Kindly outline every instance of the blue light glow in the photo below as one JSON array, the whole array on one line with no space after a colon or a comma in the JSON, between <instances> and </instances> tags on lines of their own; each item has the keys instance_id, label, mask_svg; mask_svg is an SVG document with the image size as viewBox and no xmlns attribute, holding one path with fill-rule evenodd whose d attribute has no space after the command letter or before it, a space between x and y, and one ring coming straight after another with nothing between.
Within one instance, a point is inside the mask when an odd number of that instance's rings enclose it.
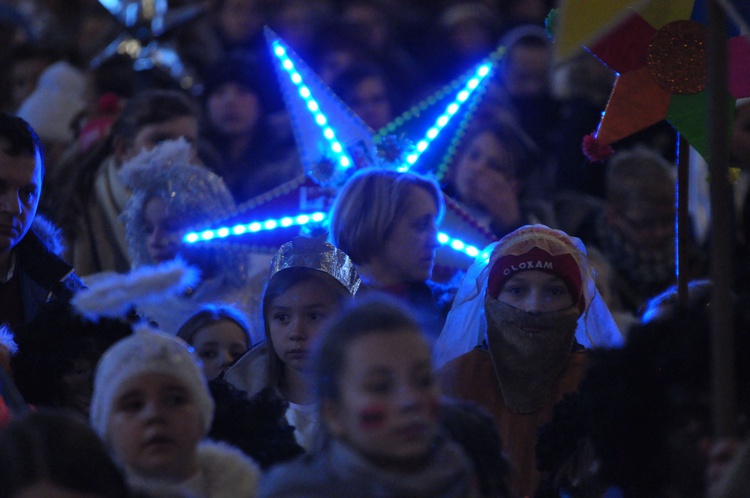
<instances>
[{"instance_id":1,"label":"blue light glow","mask_svg":"<svg viewBox=\"0 0 750 498\"><path fill-rule=\"evenodd\" d=\"M328 119L321 111L319 103L313 98L310 89L303 82L302 76L295 69L294 63L289 57L286 50L279 41L272 42L273 52L281 62L281 67L289 74L291 82L296 86L299 94L304 100L307 108L313 115L315 123L321 128L331 150L334 154L333 160L343 168L347 168L351 166L352 162L342 145L337 139L334 130L328 124Z\"/></svg>"},{"instance_id":2,"label":"blue light glow","mask_svg":"<svg viewBox=\"0 0 750 498\"><path fill-rule=\"evenodd\" d=\"M281 219L280 222L281 227L288 227L294 224L294 220L292 218L288 217L285 217Z\"/></svg>"},{"instance_id":3,"label":"blue light glow","mask_svg":"<svg viewBox=\"0 0 750 498\"><path fill-rule=\"evenodd\" d=\"M326 219L326 214L323 212L314 212L316 213L298 215L294 217L287 216L277 219L270 219L262 221L255 221L230 227L220 227L216 229L210 229L197 232L191 232L185 235L183 241L189 243L194 243L202 241L209 241L218 238L225 238L231 235L242 235L246 233L256 233L262 231L270 231L279 228L286 228L294 226L301 226L313 222L319 223Z\"/></svg>"},{"instance_id":4,"label":"blue light glow","mask_svg":"<svg viewBox=\"0 0 750 498\"><path fill-rule=\"evenodd\" d=\"M307 214L301 214L294 216L286 216L276 219L270 219L228 226L188 233L183 237L183 241L190 244L228 237L234 235L242 235L248 233L256 233L262 231L270 231L280 228L286 228L306 225L310 223L320 223L326 220L328 214L319 211ZM480 253L479 249L459 239L452 237L444 232L439 232L436 239L442 245L473 258L477 257Z\"/></svg>"},{"instance_id":5,"label":"blue light glow","mask_svg":"<svg viewBox=\"0 0 750 498\"><path fill-rule=\"evenodd\" d=\"M454 238L443 232L439 232L437 237L440 244L467 255L468 256L474 258L480 254L479 249L472 245L466 243L459 239Z\"/></svg>"}]
</instances>

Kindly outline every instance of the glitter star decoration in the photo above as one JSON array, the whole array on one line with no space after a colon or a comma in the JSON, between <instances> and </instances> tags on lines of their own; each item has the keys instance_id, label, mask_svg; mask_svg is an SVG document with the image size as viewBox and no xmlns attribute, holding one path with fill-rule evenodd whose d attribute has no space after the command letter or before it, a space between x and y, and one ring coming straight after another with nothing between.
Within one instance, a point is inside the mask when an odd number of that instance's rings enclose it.
<instances>
[{"instance_id":1,"label":"glitter star decoration","mask_svg":"<svg viewBox=\"0 0 750 498\"><path fill-rule=\"evenodd\" d=\"M587 49L618 74L613 90L597 131L584 141L584 149L600 154L588 154L593 159L603 159L602 152L608 145L665 119L705 158L709 156L708 133L708 96L705 90L707 78L706 45L705 0L659 0L618 10L619 22L605 34L586 44ZM746 67L750 60L750 39L736 34L728 39L729 85L726 111L731 114L735 99L750 96L750 74ZM588 5L593 8L610 0L572 0L566 3L583 13Z\"/></svg>"}]
</instances>

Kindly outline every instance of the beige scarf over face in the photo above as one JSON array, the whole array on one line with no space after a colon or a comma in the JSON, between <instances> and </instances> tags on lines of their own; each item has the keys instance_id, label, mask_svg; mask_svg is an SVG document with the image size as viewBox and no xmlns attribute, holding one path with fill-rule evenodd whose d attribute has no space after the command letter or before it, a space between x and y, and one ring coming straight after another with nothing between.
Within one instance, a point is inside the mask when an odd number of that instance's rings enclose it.
<instances>
[{"instance_id":1,"label":"beige scarf over face","mask_svg":"<svg viewBox=\"0 0 750 498\"><path fill-rule=\"evenodd\" d=\"M539 410L545 406L555 382L564 369L568 359L575 334L579 312L575 306L556 312L536 314L527 312L501 302L488 296L485 300L485 313L487 320L487 340L495 371L506 405L515 413L530 413ZM523 329L544 329L540 332L528 332Z\"/></svg>"}]
</instances>

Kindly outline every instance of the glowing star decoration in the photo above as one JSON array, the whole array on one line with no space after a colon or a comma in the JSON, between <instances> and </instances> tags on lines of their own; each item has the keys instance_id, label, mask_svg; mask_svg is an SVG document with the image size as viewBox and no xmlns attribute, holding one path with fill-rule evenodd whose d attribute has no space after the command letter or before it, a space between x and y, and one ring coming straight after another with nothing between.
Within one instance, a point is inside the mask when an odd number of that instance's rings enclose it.
<instances>
[{"instance_id":1,"label":"glowing star decoration","mask_svg":"<svg viewBox=\"0 0 750 498\"><path fill-rule=\"evenodd\" d=\"M279 246L303 232L323 237L327 231L327 216L337 190L321 186L307 175L301 176L246 202L232 215L209 222L204 226L193 227L183 238L184 243L239 244L255 253L264 254L274 254ZM458 270L465 269L478 254L478 248L483 247L496 240L493 234L482 227L457 203L445 196L446 208L441 230L433 275L434 279L441 281L449 280Z\"/></svg>"},{"instance_id":2,"label":"glowing star decoration","mask_svg":"<svg viewBox=\"0 0 750 498\"><path fill-rule=\"evenodd\" d=\"M455 148L457 132L464 128L484 91L494 63L503 51L498 52L485 62L402 115L377 135L336 96L289 46L270 30L266 29L266 38L275 62L276 73L289 114L305 173L297 178L244 203L232 216L210 222L204 227L194 227L185 243L241 244L255 253L274 254L279 246L295 237L303 230L322 236L326 231L326 220L314 220L311 213L329 213L338 190L352 172L369 167L398 169L411 164L420 166L428 153L439 159L448 147L437 142L442 138ZM447 282L456 272L468 268L479 250L495 240L494 235L480 225L456 202L445 196L446 210L441 228L441 242L437 250L433 279ZM413 154L417 156L409 164L408 157Z\"/></svg>"},{"instance_id":3,"label":"glowing star decoration","mask_svg":"<svg viewBox=\"0 0 750 498\"><path fill-rule=\"evenodd\" d=\"M336 170L346 170L355 165L362 167L375 165L375 146L372 133L364 122L357 116L323 83L306 63L271 30L266 27L265 35L276 63L274 65L283 96L292 121L293 130L304 169L317 181L323 185L343 183ZM336 165L335 170L320 166L329 161Z\"/></svg>"},{"instance_id":4,"label":"glowing star decoration","mask_svg":"<svg viewBox=\"0 0 750 498\"><path fill-rule=\"evenodd\" d=\"M595 134L584 141L584 149L593 160L603 160L591 152L601 152L602 148L660 121L666 119L708 161L708 100L706 91L707 69L705 47L706 25L699 21L704 10L702 0L661 0L645 6L639 11L632 10L619 25L587 48L603 62L619 74L616 81L604 114ZM728 40L728 67L743 68L730 74L729 94L733 99L750 96L750 71L746 70L750 60L750 43L746 37L734 36ZM728 97L726 112L731 114L734 102Z\"/></svg>"},{"instance_id":5,"label":"glowing star decoration","mask_svg":"<svg viewBox=\"0 0 750 498\"><path fill-rule=\"evenodd\" d=\"M171 32L190 21L207 12L205 5L199 4L169 9L167 0L98 0L124 28L124 32L119 35L99 54L92 59L91 66L95 68L108 59L119 54L132 58L134 71L143 71L156 69L164 72L183 89L199 94L200 88L191 69L185 65L176 50L167 39Z\"/></svg>"},{"instance_id":6,"label":"glowing star decoration","mask_svg":"<svg viewBox=\"0 0 750 498\"><path fill-rule=\"evenodd\" d=\"M394 142L385 138L391 137L412 142L414 150L405 155L403 164L397 165L391 163L386 166L401 170L412 169L421 173L436 172L439 179L450 160L449 156L455 152L456 140L462 136L465 128L485 91L496 61L503 55L505 49L499 49L485 61L410 109L375 134L314 72L310 67L271 30L266 28L266 39L275 58L276 73L292 122L294 134L305 170L322 185L341 185L349 173L341 175L341 169L381 166L381 144L390 149ZM332 171L327 167L332 160L339 171ZM441 146L435 146L441 140Z\"/></svg>"},{"instance_id":7,"label":"glowing star decoration","mask_svg":"<svg viewBox=\"0 0 750 498\"><path fill-rule=\"evenodd\" d=\"M384 148L388 148L393 136L408 137L414 143L412 151L404 157L404 163L398 168L402 171L409 170L425 174L430 173L442 181L468 125L471 121L493 75L496 62L504 55L505 49L501 46L485 61L406 111L376 133L375 142L379 152Z\"/></svg>"}]
</instances>

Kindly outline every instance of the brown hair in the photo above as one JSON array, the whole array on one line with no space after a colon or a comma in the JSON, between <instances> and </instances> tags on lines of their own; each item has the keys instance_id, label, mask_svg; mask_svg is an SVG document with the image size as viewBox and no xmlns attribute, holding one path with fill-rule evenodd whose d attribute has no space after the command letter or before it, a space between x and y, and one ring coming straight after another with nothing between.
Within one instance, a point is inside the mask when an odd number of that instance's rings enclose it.
<instances>
[{"instance_id":1,"label":"brown hair","mask_svg":"<svg viewBox=\"0 0 750 498\"><path fill-rule=\"evenodd\" d=\"M412 188L422 188L432 196L438 211L438 223L443 217L445 205L440 188L435 180L415 173L373 168L361 170L350 178L340 192L334 203L330 218L330 237L333 245L345 252L356 265L368 264L376 254L380 253L387 239L405 208Z\"/></svg>"}]
</instances>

